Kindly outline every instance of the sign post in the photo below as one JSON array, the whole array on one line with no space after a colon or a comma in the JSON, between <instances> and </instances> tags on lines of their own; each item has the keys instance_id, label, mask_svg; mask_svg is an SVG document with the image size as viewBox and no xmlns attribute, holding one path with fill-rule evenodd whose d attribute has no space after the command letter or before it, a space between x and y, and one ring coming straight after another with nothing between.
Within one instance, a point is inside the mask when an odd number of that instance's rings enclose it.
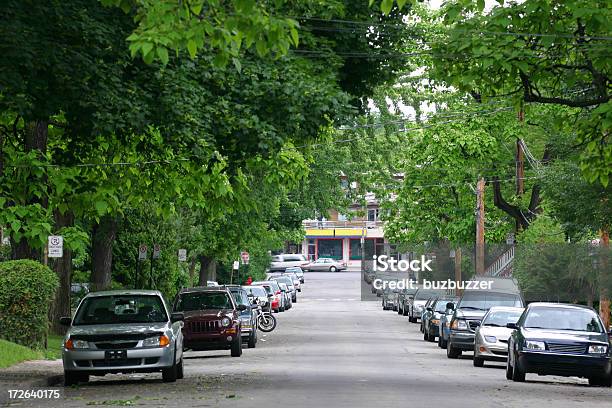
<instances>
[{"instance_id":1,"label":"sign post","mask_svg":"<svg viewBox=\"0 0 612 408\"><path fill-rule=\"evenodd\" d=\"M187 260L187 250L185 249L179 249L178 252L178 260L181 262L186 262Z\"/></svg>"},{"instance_id":2,"label":"sign post","mask_svg":"<svg viewBox=\"0 0 612 408\"><path fill-rule=\"evenodd\" d=\"M155 260L160 258L161 250L160 245L158 244L154 244L151 258L150 269L150 283L149 285L151 289L154 289L155 287L154 274L153 276L154 270L154 262Z\"/></svg>"},{"instance_id":3,"label":"sign post","mask_svg":"<svg viewBox=\"0 0 612 408\"><path fill-rule=\"evenodd\" d=\"M59 258L63 257L63 236L48 236L48 258Z\"/></svg>"},{"instance_id":4,"label":"sign post","mask_svg":"<svg viewBox=\"0 0 612 408\"><path fill-rule=\"evenodd\" d=\"M230 280L230 284L233 284L233 279L234 271L238 271L239 269L239 265L240 265L239 261L234 261L231 275Z\"/></svg>"}]
</instances>

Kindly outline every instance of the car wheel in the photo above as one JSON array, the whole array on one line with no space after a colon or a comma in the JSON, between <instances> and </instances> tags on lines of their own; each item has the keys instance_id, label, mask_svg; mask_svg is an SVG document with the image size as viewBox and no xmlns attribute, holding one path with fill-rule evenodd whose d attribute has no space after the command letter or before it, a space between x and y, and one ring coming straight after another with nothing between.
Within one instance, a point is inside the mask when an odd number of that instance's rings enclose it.
<instances>
[{"instance_id":1,"label":"car wheel","mask_svg":"<svg viewBox=\"0 0 612 408\"><path fill-rule=\"evenodd\" d=\"M590 386L594 386L611 387L612 385L612 374L605 376L600 376L590 377L588 378L589 384Z\"/></svg>"},{"instance_id":2,"label":"car wheel","mask_svg":"<svg viewBox=\"0 0 612 408\"><path fill-rule=\"evenodd\" d=\"M337 268L335 266L331 266L333 267L330 267L329 271L332 272L336 272L337 270Z\"/></svg>"},{"instance_id":3,"label":"car wheel","mask_svg":"<svg viewBox=\"0 0 612 408\"><path fill-rule=\"evenodd\" d=\"M429 337L427 333L424 333L423 336L423 340L425 341L429 341Z\"/></svg>"},{"instance_id":4,"label":"car wheel","mask_svg":"<svg viewBox=\"0 0 612 408\"><path fill-rule=\"evenodd\" d=\"M403 316L407 316L408 315L408 311L404 308L403 307L402 312Z\"/></svg>"},{"instance_id":5,"label":"car wheel","mask_svg":"<svg viewBox=\"0 0 612 408\"><path fill-rule=\"evenodd\" d=\"M162 369L162 378L164 382L175 382L178 377L178 370L177 363L174 361L172 366Z\"/></svg>"},{"instance_id":6,"label":"car wheel","mask_svg":"<svg viewBox=\"0 0 612 408\"><path fill-rule=\"evenodd\" d=\"M484 365L484 359L483 359L479 357L474 357L473 359L473 363L474 367L483 367Z\"/></svg>"},{"instance_id":7,"label":"car wheel","mask_svg":"<svg viewBox=\"0 0 612 408\"><path fill-rule=\"evenodd\" d=\"M446 349L448 345L448 341L444 339L442 339L441 342L441 347L442 349Z\"/></svg>"},{"instance_id":8,"label":"car wheel","mask_svg":"<svg viewBox=\"0 0 612 408\"><path fill-rule=\"evenodd\" d=\"M512 380L515 382L524 382L525 380L526 374L525 372L520 365L520 363L517 359L515 355L513 359L512 372Z\"/></svg>"},{"instance_id":9,"label":"car wheel","mask_svg":"<svg viewBox=\"0 0 612 408\"><path fill-rule=\"evenodd\" d=\"M69 386L76 385L81 382L85 382L85 383L89 381L89 375L71 371L64 371L64 386Z\"/></svg>"},{"instance_id":10,"label":"car wheel","mask_svg":"<svg viewBox=\"0 0 612 408\"><path fill-rule=\"evenodd\" d=\"M397 308L396 311L397 309L397 314L400 315L402 314L402 312L400 308L398 306Z\"/></svg>"},{"instance_id":11,"label":"car wheel","mask_svg":"<svg viewBox=\"0 0 612 408\"><path fill-rule=\"evenodd\" d=\"M435 342L436 340L436 336L431 334L429 334L429 338L428 341L431 342Z\"/></svg>"},{"instance_id":12,"label":"car wheel","mask_svg":"<svg viewBox=\"0 0 612 408\"><path fill-rule=\"evenodd\" d=\"M442 348L442 336L439 336L438 339L437 344L439 348Z\"/></svg>"},{"instance_id":13,"label":"car wheel","mask_svg":"<svg viewBox=\"0 0 612 408\"><path fill-rule=\"evenodd\" d=\"M454 347L453 347L452 343L449 342L447 345L447 357L451 359L457 359L462 353L462 351Z\"/></svg>"},{"instance_id":14,"label":"car wheel","mask_svg":"<svg viewBox=\"0 0 612 408\"><path fill-rule=\"evenodd\" d=\"M231 356L234 357L240 357L242 354L242 340L240 335L239 333L232 343L231 348Z\"/></svg>"},{"instance_id":15,"label":"car wheel","mask_svg":"<svg viewBox=\"0 0 612 408\"><path fill-rule=\"evenodd\" d=\"M184 373L183 358L181 358L181 359L177 366L177 379L183 379L184 377Z\"/></svg>"},{"instance_id":16,"label":"car wheel","mask_svg":"<svg viewBox=\"0 0 612 408\"><path fill-rule=\"evenodd\" d=\"M506 367L506 379L508 380L512 380L513 376L513 370L510 361L510 357L508 357Z\"/></svg>"},{"instance_id":17,"label":"car wheel","mask_svg":"<svg viewBox=\"0 0 612 408\"><path fill-rule=\"evenodd\" d=\"M255 348L256 346L257 340L257 336L256 329L254 329L249 337L248 344L248 348Z\"/></svg>"}]
</instances>

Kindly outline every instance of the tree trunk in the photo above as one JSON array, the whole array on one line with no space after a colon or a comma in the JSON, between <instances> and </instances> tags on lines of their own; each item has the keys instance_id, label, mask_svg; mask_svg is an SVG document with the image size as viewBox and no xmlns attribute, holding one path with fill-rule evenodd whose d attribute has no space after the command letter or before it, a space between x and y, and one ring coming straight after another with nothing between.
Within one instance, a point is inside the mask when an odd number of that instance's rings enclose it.
<instances>
[{"instance_id":1,"label":"tree trunk","mask_svg":"<svg viewBox=\"0 0 612 408\"><path fill-rule=\"evenodd\" d=\"M57 290L53 301L49 311L49 318L52 332L56 334L65 334L66 327L59 324L60 317L67 316L71 316L70 290L71 288L72 260L72 251L64 246L63 253L63 257L57 259L52 262L52 267L58 276L59 280L59 286ZM70 211L63 215L57 210L54 215L56 229L60 229L64 227L74 226L74 216Z\"/></svg>"},{"instance_id":2,"label":"tree trunk","mask_svg":"<svg viewBox=\"0 0 612 408\"><path fill-rule=\"evenodd\" d=\"M100 222L94 226L93 230L92 245L92 267L91 282L93 291L105 290L109 288L111 284L112 256L112 248L114 240L116 236L117 228L117 219L107 215L101 218Z\"/></svg>"},{"instance_id":3,"label":"tree trunk","mask_svg":"<svg viewBox=\"0 0 612 408\"><path fill-rule=\"evenodd\" d=\"M199 286L206 286L208 280L217 280L216 273L216 268L217 264L216 260L210 257L204 255L200 255L199 259L200 263L199 280Z\"/></svg>"},{"instance_id":4,"label":"tree trunk","mask_svg":"<svg viewBox=\"0 0 612 408\"><path fill-rule=\"evenodd\" d=\"M26 126L24 140L24 150L26 153L34 151L38 152L39 159L44 156L47 150L48 130L48 120L36 120L29 122ZM26 238L22 238L17 242L12 240L11 243L13 259L27 259L42 260L42 252L32 247ZM31 196L26 200L26 204L41 204L44 208L48 208L48 197L44 195L41 197ZM31 183L41 183L40 179L32 179ZM43 182L46 186L46 177L43 176Z\"/></svg>"}]
</instances>

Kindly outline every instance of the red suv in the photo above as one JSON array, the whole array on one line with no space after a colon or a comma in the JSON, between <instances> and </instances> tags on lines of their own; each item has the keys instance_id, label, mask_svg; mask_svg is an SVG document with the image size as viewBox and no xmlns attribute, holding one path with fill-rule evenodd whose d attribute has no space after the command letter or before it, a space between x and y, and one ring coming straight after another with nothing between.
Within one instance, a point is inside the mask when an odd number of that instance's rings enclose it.
<instances>
[{"instance_id":1,"label":"red suv","mask_svg":"<svg viewBox=\"0 0 612 408\"><path fill-rule=\"evenodd\" d=\"M195 351L210 350L224 350L231 349L231 357L240 357L242 353L241 331L239 313L245 305L237 305L229 291L223 287L200 287L181 290L174 301L174 311L184 313L184 321L183 333L184 341L184 348Z\"/></svg>"}]
</instances>

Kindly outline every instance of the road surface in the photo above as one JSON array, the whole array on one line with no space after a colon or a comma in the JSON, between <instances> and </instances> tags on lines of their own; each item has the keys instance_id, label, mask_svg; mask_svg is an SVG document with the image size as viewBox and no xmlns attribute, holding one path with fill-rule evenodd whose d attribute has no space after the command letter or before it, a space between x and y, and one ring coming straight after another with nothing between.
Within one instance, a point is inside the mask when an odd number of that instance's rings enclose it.
<instances>
[{"instance_id":1,"label":"road surface","mask_svg":"<svg viewBox=\"0 0 612 408\"><path fill-rule=\"evenodd\" d=\"M304 288L292 310L277 315L279 321L277 330L260 339L256 349L245 349L242 358L230 358L229 351L187 352L185 363L185 379L170 384L162 382L159 374L133 375L119 375L96 378L89 384L65 390L65 398L60 402L47 401L40 406L74 406L117 405L191 407L326 407L487 407L566 407L587 406L591 408L612 406L612 390L608 388L589 388L585 380L575 378L541 377L528 374L526 383L514 383L505 379L504 364L494 363L478 369L472 366L471 356L465 355L459 360L447 359L445 352L432 343L424 342L416 324L409 323L407 318L390 311L382 311L379 302L360 302L360 274L355 272L336 273L307 273ZM36 404L25 403L21 406L32 406Z\"/></svg>"}]
</instances>

